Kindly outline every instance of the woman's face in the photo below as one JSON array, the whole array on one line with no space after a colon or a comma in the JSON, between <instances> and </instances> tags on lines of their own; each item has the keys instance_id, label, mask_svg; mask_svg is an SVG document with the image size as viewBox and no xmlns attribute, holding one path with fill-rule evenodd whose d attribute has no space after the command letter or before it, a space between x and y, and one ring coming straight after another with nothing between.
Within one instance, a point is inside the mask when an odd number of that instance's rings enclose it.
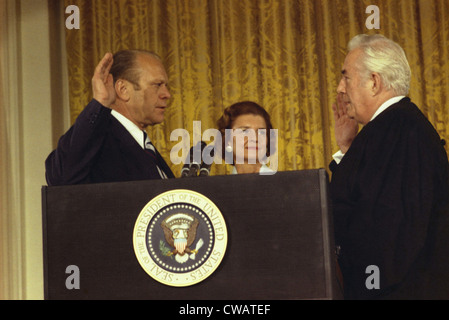
<instances>
[{"instance_id":1,"label":"woman's face","mask_svg":"<svg viewBox=\"0 0 449 320\"><path fill-rule=\"evenodd\" d=\"M265 120L261 115L246 114L245 115L241 115L236 118L232 126L233 132L233 144L234 160L236 164L247 163L254 164L259 162L265 157L267 149L267 128Z\"/></svg>"}]
</instances>

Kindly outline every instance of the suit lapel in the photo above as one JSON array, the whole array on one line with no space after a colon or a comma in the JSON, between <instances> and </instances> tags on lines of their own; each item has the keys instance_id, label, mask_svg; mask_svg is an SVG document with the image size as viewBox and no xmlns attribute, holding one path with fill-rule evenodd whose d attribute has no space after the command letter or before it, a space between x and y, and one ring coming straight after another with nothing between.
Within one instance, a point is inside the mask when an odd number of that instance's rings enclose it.
<instances>
[{"instance_id":1,"label":"suit lapel","mask_svg":"<svg viewBox=\"0 0 449 320\"><path fill-rule=\"evenodd\" d=\"M137 169L147 173L147 174L142 173L143 177L153 179L160 178L159 170L155 167L159 165L160 169L164 171L169 178L175 178L170 168L160 154L156 148L156 158L147 153L136 141L134 138L118 120L111 116L112 126L112 132L119 143L121 151L129 155L128 158L132 158L138 168Z\"/></svg>"}]
</instances>

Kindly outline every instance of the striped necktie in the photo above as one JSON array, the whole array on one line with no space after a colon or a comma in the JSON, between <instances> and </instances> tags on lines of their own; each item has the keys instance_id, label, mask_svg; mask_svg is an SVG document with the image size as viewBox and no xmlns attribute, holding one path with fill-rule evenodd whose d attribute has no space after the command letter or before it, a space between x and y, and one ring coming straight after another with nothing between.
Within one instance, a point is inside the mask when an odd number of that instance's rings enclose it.
<instances>
[{"instance_id":1,"label":"striped necktie","mask_svg":"<svg viewBox=\"0 0 449 320\"><path fill-rule=\"evenodd\" d=\"M156 166L160 175L162 179L168 179L168 178L164 171L160 168L160 163L157 155L156 150L154 146L148 138L147 140L147 135L145 131L143 132L144 136L144 150L154 158L156 163Z\"/></svg>"}]
</instances>

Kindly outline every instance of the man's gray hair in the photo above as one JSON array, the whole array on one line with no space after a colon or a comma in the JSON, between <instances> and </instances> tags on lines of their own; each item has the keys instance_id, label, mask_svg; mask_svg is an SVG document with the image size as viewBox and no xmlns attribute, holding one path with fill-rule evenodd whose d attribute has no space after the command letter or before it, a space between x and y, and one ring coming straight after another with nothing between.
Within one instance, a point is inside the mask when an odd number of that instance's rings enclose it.
<instances>
[{"instance_id":1,"label":"man's gray hair","mask_svg":"<svg viewBox=\"0 0 449 320\"><path fill-rule=\"evenodd\" d=\"M131 50L122 50L114 53L113 58L113 63L111 67L110 72L112 74L114 83L115 84L118 79L124 79L133 84L135 90L140 90L139 82L141 74L141 69L137 62L138 56L144 54L149 55L157 60L161 61L161 58L155 53L151 51L138 49Z\"/></svg>"},{"instance_id":2,"label":"man's gray hair","mask_svg":"<svg viewBox=\"0 0 449 320\"><path fill-rule=\"evenodd\" d=\"M363 51L360 62L359 69L362 74L362 78L367 79L373 71L378 73L387 89L392 89L398 95L407 95L410 87L411 74L411 70L404 51L397 43L379 34L373 35L360 34L354 37L348 44L349 51L359 48Z\"/></svg>"}]
</instances>

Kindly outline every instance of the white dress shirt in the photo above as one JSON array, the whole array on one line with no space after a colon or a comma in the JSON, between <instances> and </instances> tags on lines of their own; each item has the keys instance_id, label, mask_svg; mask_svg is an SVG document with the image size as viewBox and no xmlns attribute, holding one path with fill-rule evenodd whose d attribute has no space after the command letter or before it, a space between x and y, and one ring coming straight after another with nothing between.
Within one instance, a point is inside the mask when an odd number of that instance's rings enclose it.
<instances>
[{"instance_id":1,"label":"white dress shirt","mask_svg":"<svg viewBox=\"0 0 449 320\"><path fill-rule=\"evenodd\" d=\"M142 149L145 149L143 137L143 130L142 130L135 124L130 120L118 112L112 109L111 113L125 128L130 133Z\"/></svg>"},{"instance_id":2,"label":"white dress shirt","mask_svg":"<svg viewBox=\"0 0 449 320\"><path fill-rule=\"evenodd\" d=\"M130 120L118 112L112 109L111 115L115 117L127 130L136 141L142 149L152 149L155 153L155 148L151 143L150 139L147 134L144 142L144 131L142 130L135 124ZM160 175L163 179L167 179L167 175L157 166Z\"/></svg>"}]
</instances>

